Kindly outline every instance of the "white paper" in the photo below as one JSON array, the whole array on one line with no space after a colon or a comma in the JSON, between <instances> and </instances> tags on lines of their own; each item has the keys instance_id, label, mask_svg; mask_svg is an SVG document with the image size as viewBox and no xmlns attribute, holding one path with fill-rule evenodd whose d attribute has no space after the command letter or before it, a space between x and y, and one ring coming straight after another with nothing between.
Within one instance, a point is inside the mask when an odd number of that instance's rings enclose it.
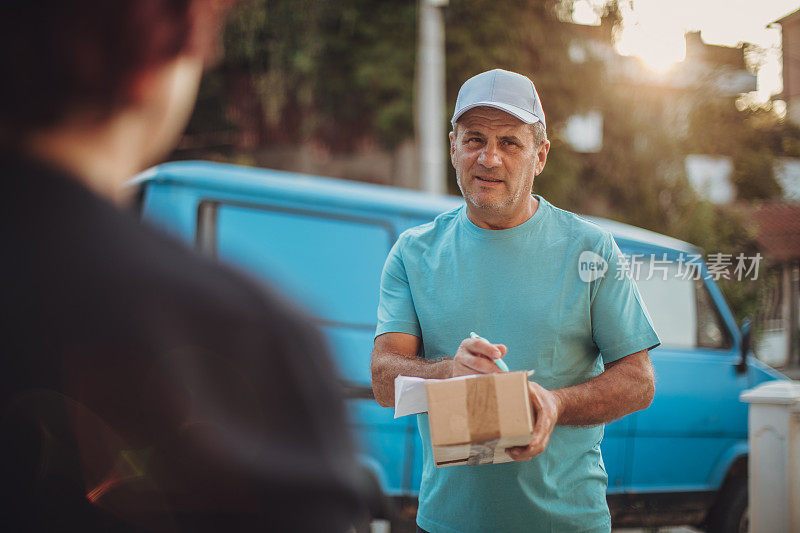
<instances>
[{"instance_id":1,"label":"white paper","mask_svg":"<svg viewBox=\"0 0 800 533\"><path fill-rule=\"evenodd\" d=\"M427 412L427 398L425 388L426 379L418 377L406 376L401 375L396 377L395 382L395 409L394 418L400 417L412 414Z\"/></svg>"}]
</instances>

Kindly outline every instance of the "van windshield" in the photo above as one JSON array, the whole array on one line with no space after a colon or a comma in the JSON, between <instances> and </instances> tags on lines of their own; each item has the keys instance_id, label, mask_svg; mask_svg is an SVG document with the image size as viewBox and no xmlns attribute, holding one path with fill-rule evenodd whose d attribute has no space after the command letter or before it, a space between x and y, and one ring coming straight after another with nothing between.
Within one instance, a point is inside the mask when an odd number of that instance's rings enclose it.
<instances>
[{"instance_id":1,"label":"van windshield","mask_svg":"<svg viewBox=\"0 0 800 533\"><path fill-rule=\"evenodd\" d=\"M728 330L725 326L706 286L700 276L696 266L669 260L633 254L625 254L631 265L631 271L646 305L664 347L693 348L730 349L733 344Z\"/></svg>"}]
</instances>

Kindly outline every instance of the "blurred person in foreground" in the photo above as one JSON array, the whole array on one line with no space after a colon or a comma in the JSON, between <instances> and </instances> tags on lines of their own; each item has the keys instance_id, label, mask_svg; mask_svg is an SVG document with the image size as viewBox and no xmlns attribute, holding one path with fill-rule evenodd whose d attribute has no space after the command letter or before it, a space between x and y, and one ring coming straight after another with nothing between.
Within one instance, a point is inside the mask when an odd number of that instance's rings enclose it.
<instances>
[{"instance_id":1,"label":"blurred person in foreground","mask_svg":"<svg viewBox=\"0 0 800 533\"><path fill-rule=\"evenodd\" d=\"M277 297L225 267L200 257L119 209L125 180L164 156L174 146L191 112L205 62L213 55L225 7L213 0L101 0L30 2L20 0L4 4L0 24L0 169L5 195L0 234L3 288L0 384L0 480L5 492L0 504L0 523L5 530L310 531L342 531L353 523L360 508L353 458L340 395L324 341L304 316Z\"/></svg>"},{"instance_id":2,"label":"blurred person in foreground","mask_svg":"<svg viewBox=\"0 0 800 533\"><path fill-rule=\"evenodd\" d=\"M402 234L386 260L382 278L372 370L375 398L384 406L394 405L393 379L400 374L436 379L501 371L492 361L502 357L514 370L536 370L528 391L535 416L533 439L529 446L507 449L514 462L474 466L434 467L427 416L419 415L419 427L424 445L424 468L419 498L418 529L434 533L460 531L547 532L608 532L611 527L606 498L607 477L600 452L603 424L650 405L655 390L648 350L660 344L634 282L621 271L625 263L611 233L580 217L556 207L531 192L535 177L543 171L550 145L546 137L544 112L533 83L523 75L497 69L470 78L460 89L450 132L451 159L466 204ZM606 275L584 280L578 266L586 252L609 266ZM471 329L500 344L468 337Z\"/></svg>"}]
</instances>

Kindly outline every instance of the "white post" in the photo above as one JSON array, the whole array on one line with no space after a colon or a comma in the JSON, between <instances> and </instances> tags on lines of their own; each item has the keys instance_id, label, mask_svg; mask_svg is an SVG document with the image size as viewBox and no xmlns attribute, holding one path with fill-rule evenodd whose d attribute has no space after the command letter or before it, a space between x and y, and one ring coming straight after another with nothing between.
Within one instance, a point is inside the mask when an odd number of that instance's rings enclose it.
<instances>
[{"instance_id":1,"label":"white post","mask_svg":"<svg viewBox=\"0 0 800 533\"><path fill-rule=\"evenodd\" d=\"M418 49L418 74L416 108L417 139L419 154L419 173L421 190L432 193L444 193L446 189L446 160L447 146L446 141L447 132L444 127L445 111L445 90L444 23L440 8L447 4L447 0L419 0Z\"/></svg>"},{"instance_id":2,"label":"white post","mask_svg":"<svg viewBox=\"0 0 800 533\"><path fill-rule=\"evenodd\" d=\"M741 400L749 403L749 436L748 481L749 533L800 532L800 383L780 380L765 383L740 395Z\"/></svg>"}]
</instances>

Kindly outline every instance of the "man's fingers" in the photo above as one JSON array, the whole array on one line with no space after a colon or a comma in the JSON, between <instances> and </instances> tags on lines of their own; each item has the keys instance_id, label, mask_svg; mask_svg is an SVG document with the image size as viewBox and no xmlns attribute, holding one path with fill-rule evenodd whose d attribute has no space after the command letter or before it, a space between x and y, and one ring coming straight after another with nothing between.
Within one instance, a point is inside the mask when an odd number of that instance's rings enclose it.
<instances>
[{"instance_id":1,"label":"man's fingers","mask_svg":"<svg viewBox=\"0 0 800 533\"><path fill-rule=\"evenodd\" d=\"M538 431L534 428L534 436L531 442L528 446L521 446L509 448L506 450L510 457L515 460L526 460L536 456L544 452L549 442L550 431Z\"/></svg>"},{"instance_id":2,"label":"man's fingers","mask_svg":"<svg viewBox=\"0 0 800 533\"><path fill-rule=\"evenodd\" d=\"M543 404L542 393L547 391L534 382L529 382L529 396L535 414L532 441L527 447L518 447L510 448L506 451L513 460L526 460L536 456L543 452L547 447L555 422L550 412L546 410Z\"/></svg>"},{"instance_id":3,"label":"man's fingers","mask_svg":"<svg viewBox=\"0 0 800 533\"><path fill-rule=\"evenodd\" d=\"M534 428L534 436L531 442L526 449L532 452L535 452L534 455L537 455L543 451L546 447L547 441L550 435L546 435L540 430L538 431Z\"/></svg>"},{"instance_id":4,"label":"man's fingers","mask_svg":"<svg viewBox=\"0 0 800 533\"><path fill-rule=\"evenodd\" d=\"M464 356L458 359L458 362L464 366L473 370L477 373L491 373L500 372L500 370L492 360L480 355L465 354Z\"/></svg>"},{"instance_id":5,"label":"man's fingers","mask_svg":"<svg viewBox=\"0 0 800 533\"><path fill-rule=\"evenodd\" d=\"M529 390L529 395L534 412L534 434L536 434L538 429L540 429L544 423L543 409L541 399L539 395L539 391L537 389L538 384L532 382L528 382Z\"/></svg>"},{"instance_id":6,"label":"man's fingers","mask_svg":"<svg viewBox=\"0 0 800 533\"><path fill-rule=\"evenodd\" d=\"M471 338L466 340L463 344L471 353L488 357L493 359L501 358L505 352L505 346L493 344L481 338ZM498 347L503 346L503 351Z\"/></svg>"},{"instance_id":7,"label":"man's fingers","mask_svg":"<svg viewBox=\"0 0 800 533\"><path fill-rule=\"evenodd\" d=\"M528 447L522 446L508 448L506 449L506 453L515 461L524 461L532 458L540 454L545 450L546 446L540 443L532 443Z\"/></svg>"},{"instance_id":8,"label":"man's fingers","mask_svg":"<svg viewBox=\"0 0 800 533\"><path fill-rule=\"evenodd\" d=\"M473 373L484 374L501 372L500 368L493 361L500 358L507 352L507 348L503 345L495 345L481 338L470 338L463 340L458 350L453 362L457 365L454 369L454 375L461 375Z\"/></svg>"}]
</instances>

